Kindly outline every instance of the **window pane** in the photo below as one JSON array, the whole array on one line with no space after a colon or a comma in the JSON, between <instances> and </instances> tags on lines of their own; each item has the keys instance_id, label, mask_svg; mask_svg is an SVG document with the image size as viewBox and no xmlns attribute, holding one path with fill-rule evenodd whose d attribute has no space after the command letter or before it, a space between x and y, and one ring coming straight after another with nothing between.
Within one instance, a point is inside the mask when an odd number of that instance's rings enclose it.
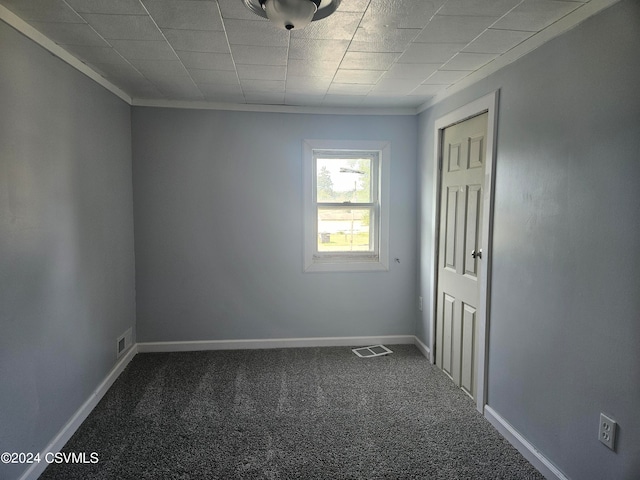
<instances>
[{"instance_id":1,"label":"window pane","mask_svg":"<svg viewBox=\"0 0 640 480\"><path fill-rule=\"evenodd\" d=\"M317 202L342 203L346 202L357 203L367 203L372 202L371 183L371 158L324 158L319 155L316 159L316 180Z\"/></svg>"},{"instance_id":2,"label":"window pane","mask_svg":"<svg viewBox=\"0 0 640 480\"><path fill-rule=\"evenodd\" d=\"M373 252L373 221L372 208L318 208L318 252Z\"/></svg>"}]
</instances>

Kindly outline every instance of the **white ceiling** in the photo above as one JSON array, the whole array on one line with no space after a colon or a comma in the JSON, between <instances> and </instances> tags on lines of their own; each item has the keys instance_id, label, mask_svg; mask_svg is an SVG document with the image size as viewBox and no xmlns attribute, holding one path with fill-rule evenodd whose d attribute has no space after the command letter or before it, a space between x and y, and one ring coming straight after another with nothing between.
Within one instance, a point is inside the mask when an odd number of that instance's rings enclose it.
<instances>
[{"instance_id":1,"label":"white ceiling","mask_svg":"<svg viewBox=\"0 0 640 480\"><path fill-rule=\"evenodd\" d=\"M581 18L591 14L588 0L343 0L336 13L301 30L291 32L280 30L248 10L240 0L0 0L0 4L119 88L136 102L192 101L237 104L324 106L335 107L418 107L479 70L486 71L519 46L540 44L534 41L567 16L583 10Z\"/></svg>"}]
</instances>

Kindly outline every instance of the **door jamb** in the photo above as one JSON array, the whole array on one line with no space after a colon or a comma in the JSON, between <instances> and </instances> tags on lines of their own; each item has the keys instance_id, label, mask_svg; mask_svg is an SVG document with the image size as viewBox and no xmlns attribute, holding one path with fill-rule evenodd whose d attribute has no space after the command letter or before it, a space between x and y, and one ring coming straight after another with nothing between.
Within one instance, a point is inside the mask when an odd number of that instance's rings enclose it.
<instances>
[{"instance_id":1,"label":"door jamb","mask_svg":"<svg viewBox=\"0 0 640 480\"><path fill-rule=\"evenodd\" d=\"M482 262L484 263L480 280L480 289L478 311L478 333L476 357L477 380L476 393L476 408L480 413L484 413L484 407L487 403L487 388L490 288L492 253L494 200L496 151L499 90L496 90L435 120L434 143L434 175L435 183L432 216L432 236L434 240L432 256L432 294L435 301L431 303L433 310L430 325L430 362L435 364L435 346L437 299L440 200L442 173L442 142L444 129L468 119L484 113L488 113L485 176L484 183L482 232L483 257Z\"/></svg>"}]
</instances>

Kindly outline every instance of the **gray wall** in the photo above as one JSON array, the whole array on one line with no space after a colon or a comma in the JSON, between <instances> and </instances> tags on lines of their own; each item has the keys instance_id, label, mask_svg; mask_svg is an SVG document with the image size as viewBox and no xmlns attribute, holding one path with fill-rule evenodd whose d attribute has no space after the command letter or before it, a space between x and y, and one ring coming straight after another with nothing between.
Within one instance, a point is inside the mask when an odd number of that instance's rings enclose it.
<instances>
[{"instance_id":1,"label":"gray wall","mask_svg":"<svg viewBox=\"0 0 640 480\"><path fill-rule=\"evenodd\" d=\"M419 118L422 237L421 292L433 303L429 281L431 245L430 231L433 184L433 131L436 118L496 89L500 89L489 350L488 399L491 406L572 479L636 479L640 477L640 201L638 182L640 178L640 3L627 0L590 19L499 72L424 112ZM597 442L598 413L607 412L620 423L617 454ZM428 341L429 307L419 325L420 337Z\"/></svg>"},{"instance_id":2,"label":"gray wall","mask_svg":"<svg viewBox=\"0 0 640 480\"><path fill-rule=\"evenodd\" d=\"M37 452L47 445L105 377L115 363L116 337L135 324L130 122L130 107L72 68L0 22L0 429L0 452ZM0 478L16 478L27 466L0 464Z\"/></svg>"},{"instance_id":3,"label":"gray wall","mask_svg":"<svg viewBox=\"0 0 640 480\"><path fill-rule=\"evenodd\" d=\"M138 340L143 341L169 341L414 334L416 315L416 172L417 118L413 116L392 116L366 117L134 108L132 117L133 139ZM343 139L390 140L391 148L390 272L366 273L303 273L302 186L302 139Z\"/></svg>"}]
</instances>

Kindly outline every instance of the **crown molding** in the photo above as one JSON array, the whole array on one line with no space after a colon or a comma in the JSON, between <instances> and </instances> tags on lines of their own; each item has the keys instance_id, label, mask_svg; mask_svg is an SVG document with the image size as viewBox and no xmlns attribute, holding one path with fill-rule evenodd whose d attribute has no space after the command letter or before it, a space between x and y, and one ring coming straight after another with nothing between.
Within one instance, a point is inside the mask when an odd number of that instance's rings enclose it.
<instances>
[{"instance_id":1,"label":"crown molding","mask_svg":"<svg viewBox=\"0 0 640 480\"><path fill-rule=\"evenodd\" d=\"M167 100L139 99L133 98L131 104L133 106L167 108L190 109L217 110L252 112L279 113L316 114L341 115L416 115L417 111L415 107L379 108L373 107L334 107L312 106L278 105L248 104L241 104L219 103L204 101L187 101Z\"/></svg>"},{"instance_id":2,"label":"crown molding","mask_svg":"<svg viewBox=\"0 0 640 480\"><path fill-rule=\"evenodd\" d=\"M88 77L124 101L130 105L132 100L129 95L106 79L94 70L85 64L20 18L4 6L0 5L0 19L13 28L49 52Z\"/></svg>"}]
</instances>

